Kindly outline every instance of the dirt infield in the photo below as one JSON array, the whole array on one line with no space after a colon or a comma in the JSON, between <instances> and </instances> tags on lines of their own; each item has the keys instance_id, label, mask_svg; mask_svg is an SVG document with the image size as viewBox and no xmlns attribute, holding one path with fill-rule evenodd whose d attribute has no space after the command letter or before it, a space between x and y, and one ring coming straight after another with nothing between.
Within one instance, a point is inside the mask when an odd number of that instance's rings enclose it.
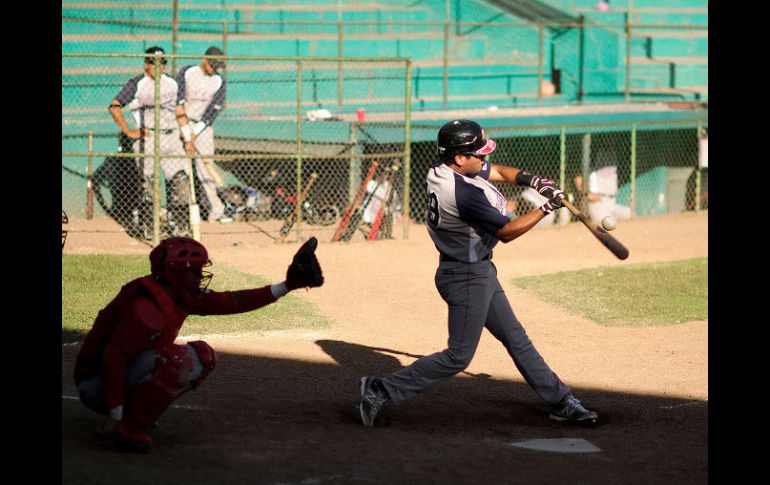
<instances>
[{"instance_id":1,"label":"dirt infield","mask_svg":"<svg viewBox=\"0 0 770 485\"><path fill-rule=\"evenodd\" d=\"M432 282L438 257L422 225L411 226L410 239L326 244L331 235L319 235L318 255L328 280L322 288L297 294L313 303L335 324L322 330L205 336L221 357L219 367L197 391L187 393L164 415L153 435L157 450L150 456L129 456L112 453L93 433L100 420L79 403L70 377L78 345L62 347L62 483L474 483L707 483L708 477L708 321L699 321L663 327L607 329L513 286L513 277L585 268L708 256L708 216L706 212L622 222L613 234L631 249L627 262L618 261L579 224L535 230L508 245L499 244L493 256L502 284L527 332L548 363L584 403L600 412L601 426L591 429L567 426L546 419L547 408L523 380L501 345L485 332L471 367L404 406L385 408L374 428L361 427L354 414L360 376L389 373L421 356L442 350L446 343L446 309ZM297 243L279 245L231 224L203 236L215 266L219 261L275 281L281 279ZM65 253L147 253L150 248L121 234L109 221L73 221ZM510 446L516 440L582 438L602 450L594 453L565 453L529 450Z\"/></svg>"}]
</instances>

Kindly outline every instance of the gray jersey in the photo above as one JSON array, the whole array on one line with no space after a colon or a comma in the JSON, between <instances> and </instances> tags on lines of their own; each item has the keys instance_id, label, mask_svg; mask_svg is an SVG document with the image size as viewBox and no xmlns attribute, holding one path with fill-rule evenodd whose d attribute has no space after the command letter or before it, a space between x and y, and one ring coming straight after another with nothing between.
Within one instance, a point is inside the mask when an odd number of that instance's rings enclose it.
<instances>
[{"instance_id":1,"label":"gray jersey","mask_svg":"<svg viewBox=\"0 0 770 485\"><path fill-rule=\"evenodd\" d=\"M177 75L177 81L179 85L178 104L184 105L187 118L194 122L203 121L208 127L212 124L224 104L226 93L226 84L221 75L217 74L210 76L205 74L199 65L184 66Z\"/></svg>"},{"instance_id":2,"label":"gray jersey","mask_svg":"<svg viewBox=\"0 0 770 485\"><path fill-rule=\"evenodd\" d=\"M491 165L485 161L481 171L473 177L461 175L442 162L437 162L428 170L427 181L428 201L426 211L426 221L429 234L440 253L462 262L471 263L490 258L493 247L498 243L496 232L510 220L506 215L506 199L495 186L488 181Z\"/></svg>"},{"instance_id":3,"label":"gray jersey","mask_svg":"<svg viewBox=\"0 0 770 485\"><path fill-rule=\"evenodd\" d=\"M138 128L148 128L153 129L155 125L155 115L154 111L155 101L155 80L143 74L130 79L124 86L115 98L123 106L127 106L131 111ZM160 88L160 104L161 110L160 117L161 129L168 130L174 130L178 129L175 113L175 109L178 92L178 85L175 79L165 74L161 77Z\"/></svg>"}]
</instances>

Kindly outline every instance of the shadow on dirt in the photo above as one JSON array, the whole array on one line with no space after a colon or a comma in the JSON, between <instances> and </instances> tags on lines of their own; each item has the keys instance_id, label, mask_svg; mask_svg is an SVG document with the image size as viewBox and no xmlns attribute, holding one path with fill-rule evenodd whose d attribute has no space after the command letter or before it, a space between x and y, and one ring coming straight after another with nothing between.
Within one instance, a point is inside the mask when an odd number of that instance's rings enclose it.
<instances>
[{"instance_id":1,"label":"shadow on dirt","mask_svg":"<svg viewBox=\"0 0 770 485\"><path fill-rule=\"evenodd\" d=\"M384 407L373 429L361 425L356 412L360 376L390 374L401 366L394 353L419 358L396 350L322 339L316 342L334 360L335 364L220 353L218 367L201 387L184 395L165 413L153 435L156 451L147 457L116 454L93 433L101 419L78 402L70 374L79 346L62 348L62 483L278 483L536 483L573 482L602 483L705 483L708 479L708 402L574 388L574 393L589 407L597 410L602 418L601 426L589 429L566 425L547 419L547 407L525 383L463 373L440 384L403 406ZM550 438L585 439L602 451L597 453L563 453L543 452L510 447L512 441Z\"/></svg>"}]
</instances>

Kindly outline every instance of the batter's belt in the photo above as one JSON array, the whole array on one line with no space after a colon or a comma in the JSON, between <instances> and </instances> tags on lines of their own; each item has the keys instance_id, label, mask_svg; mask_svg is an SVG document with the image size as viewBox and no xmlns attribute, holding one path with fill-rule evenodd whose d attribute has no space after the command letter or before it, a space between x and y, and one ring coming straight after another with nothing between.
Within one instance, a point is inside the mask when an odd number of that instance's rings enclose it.
<instances>
[{"instance_id":1,"label":"batter's belt","mask_svg":"<svg viewBox=\"0 0 770 485\"><path fill-rule=\"evenodd\" d=\"M471 264L467 262L459 260L459 259L453 257L442 252L440 252L440 263L445 262L460 262L468 264ZM487 256L481 259L480 261L486 261L491 260L492 256L492 252L490 252Z\"/></svg>"}]
</instances>

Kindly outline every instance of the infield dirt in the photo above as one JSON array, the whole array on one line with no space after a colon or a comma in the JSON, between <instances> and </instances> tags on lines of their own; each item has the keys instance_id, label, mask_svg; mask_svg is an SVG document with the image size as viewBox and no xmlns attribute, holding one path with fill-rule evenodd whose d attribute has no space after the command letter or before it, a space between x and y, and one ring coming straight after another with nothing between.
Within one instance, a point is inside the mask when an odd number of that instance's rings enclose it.
<instances>
[{"instance_id":1,"label":"infield dirt","mask_svg":"<svg viewBox=\"0 0 770 485\"><path fill-rule=\"evenodd\" d=\"M360 237L349 243L328 243L332 233L319 233L318 256L327 279L323 288L294 292L315 305L334 324L321 330L201 336L217 350L221 362L200 389L187 393L167 412L153 433L156 451L147 457L113 454L93 433L100 420L77 401L71 373L79 345L62 346L62 483L466 483L706 483L708 479L708 320L666 326L634 328L603 327L511 284L514 277L596 267L708 257L708 212L622 221L612 233L631 250L627 261L617 261L580 223L535 230L508 244L498 244L493 257L501 282L516 313L545 360L587 406L600 412L601 425L588 430L547 420L547 407L524 381L502 346L486 331L470 368L402 406L384 408L374 428L363 428L355 414L360 376L385 374L446 346L446 307L432 284L438 257L423 225L411 225L408 240L365 241ZM215 268L218 262L279 282L299 244L276 244L241 225L204 225L201 230ZM149 253L149 247L126 236L110 220L73 220L64 253ZM513 440L581 437L602 450L596 453L554 453L510 447ZM185 335L179 341L202 337Z\"/></svg>"}]
</instances>

